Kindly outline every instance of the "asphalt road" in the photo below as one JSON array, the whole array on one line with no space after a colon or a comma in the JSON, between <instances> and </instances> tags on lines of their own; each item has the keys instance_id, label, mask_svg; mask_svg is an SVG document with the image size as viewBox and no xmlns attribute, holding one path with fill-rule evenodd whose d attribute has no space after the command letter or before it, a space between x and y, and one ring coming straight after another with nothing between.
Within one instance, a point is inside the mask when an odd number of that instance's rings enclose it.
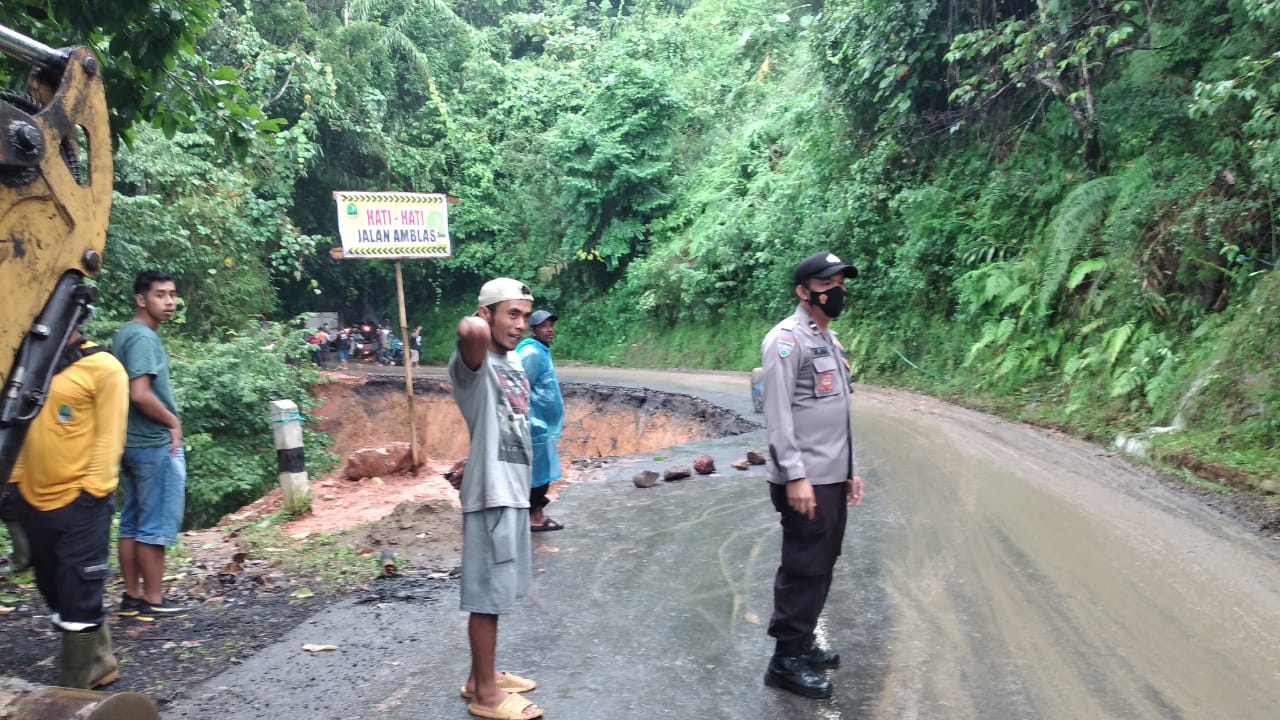
<instances>
[{"instance_id":1,"label":"asphalt road","mask_svg":"<svg viewBox=\"0 0 1280 720\"><path fill-rule=\"evenodd\" d=\"M762 686L761 678L772 644L765 634L780 538L761 472L728 470L728 462L764 445L763 433L692 444L611 466L600 479L568 487L553 509L567 531L535 535L535 591L520 612L501 619L499 667L535 677L541 685L531 696L551 718L586 720L625 718L942 719L1191 719L1273 720L1280 717L1280 553L1276 544L1216 515L1110 452L906 393L860 387L855 397L857 447L868 499L854 511L821 632L844 656L832 700L810 701ZM424 720L468 717L457 691L468 663L464 616L451 589L440 602L342 603L314 617L278 644L217 676L166 709L167 720L382 718ZM748 384L744 374L560 368L561 381L637 385L693 394L749 414ZM715 457L721 473L639 491L630 476L705 452ZM337 652L306 654L303 643L334 643Z\"/></svg>"}]
</instances>

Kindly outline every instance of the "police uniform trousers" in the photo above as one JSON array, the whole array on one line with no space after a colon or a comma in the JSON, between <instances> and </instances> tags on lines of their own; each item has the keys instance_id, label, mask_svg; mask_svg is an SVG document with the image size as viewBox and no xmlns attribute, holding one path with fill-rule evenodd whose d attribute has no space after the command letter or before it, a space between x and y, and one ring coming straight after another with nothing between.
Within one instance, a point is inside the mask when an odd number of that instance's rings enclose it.
<instances>
[{"instance_id":1,"label":"police uniform trousers","mask_svg":"<svg viewBox=\"0 0 1280 720\"><path fill-rule=\"evenodd\" d=\"M770 483L771 501L779 513L782 530L781 564L775 576L774 591L774 608L767 633L777 641L776 655L795 655L803 652L813 642L813 633L831 587L835 562L840 555L848 511L847 502L847 482L813 486L816 504L815 518L811 519L791 508L787 502L786 485Z\"/></svg>"},{"instance_id":2,"label":"police uniform trousers","mask_svg":"<svg viewBox=\"0 0 1280 720\"><path fill-rule=\"evenodd\" d=\"M108 561L111 521L114 509L114 493L98 499L83 491L72 503L50 511L40 511L30 505L12 488L21 522L31 541L33 566L37 588L52 611L59 613L62 621L98 625L106 620L102 605L104 580L111 575Z\"/></svg>"}]
</instances>

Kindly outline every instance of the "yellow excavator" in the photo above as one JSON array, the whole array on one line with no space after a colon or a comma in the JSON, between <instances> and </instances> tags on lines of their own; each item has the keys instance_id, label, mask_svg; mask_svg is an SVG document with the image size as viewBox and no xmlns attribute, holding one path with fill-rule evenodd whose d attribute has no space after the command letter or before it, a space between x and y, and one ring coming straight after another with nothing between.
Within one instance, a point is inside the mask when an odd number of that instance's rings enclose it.
<instances>
[{"instance_id":1,"label":"yellow excavator","mask_svg":"<svg viewBox=\"0 0 1280 720\"><path fill-rule=\"evenodd\" d=\"M86 318L98 289L85 281L101 270L112 195L113 172L109 120L99 59L88 47L55 49L0 25L0 52L31 66L25 91L0 90L0 307L0 467L0 494L9 489L8 481L29 424L43 406L56 361L74 328ZM136 693L107 693L37 686L18 679L0 677L0 717L19 719L151 720L159 716L150 700Z\"/></svg>"},{"instance_id":2,"label":"yellow excavator","mask_svg":"<svg viewBox=\"0 0 1280 720\"><path fill-rule=\"evenodd\" d=\"M109 122L99 59L87 48L54 49L0 25L0 51L32 66L25 92L0 91L0 306L4 306L0 335L0 482L6 484L29 424L41 408L59 354L98 292L85 279L100 272L112 196L113 171Z\"/></svg>"}]
</instances>

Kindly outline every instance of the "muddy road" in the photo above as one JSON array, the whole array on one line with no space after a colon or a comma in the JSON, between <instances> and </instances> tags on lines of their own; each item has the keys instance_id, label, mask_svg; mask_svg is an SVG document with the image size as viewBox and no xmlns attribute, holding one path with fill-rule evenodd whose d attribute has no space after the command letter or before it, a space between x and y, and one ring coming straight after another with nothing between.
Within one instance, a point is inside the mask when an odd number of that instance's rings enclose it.
<instances>
[{"instance_id":1,"label":"muddy road","mask_svg":"<svg viewBox=\"0 0 1280 720\"><path fill-rule=\"evenodd\" d=\"M854 511L821 632L844 656L831 701L803 700L762 686L761 678L772 644L765 634L780 538L759 470L733 471L728 462L764 445L763 432L674 446L661 455L622 459L566 490L550 510L568 529L534 536L535 591L520 612L501 620L499 666L534 677L541 686L531 695L551 717L584 720L626 718L962 718L1274 719L1280 716L1280 545L1158 481L1151 473L1099 448L906 393L862 387L855 396L857 447L868 499ZM311 618L278 643L185 694L165 709L165 719L466 718L457 690L466 673L467 645L455 587L445 584L341 603ZM642 386L696 395L751 416L745 374L564 368L561 381ZM639 491L629 480L638 469L660 469L705 452L716 458L719 474ZM336 652L306 654L303 643L337 644Z\"/></svg>"}]
</instances>

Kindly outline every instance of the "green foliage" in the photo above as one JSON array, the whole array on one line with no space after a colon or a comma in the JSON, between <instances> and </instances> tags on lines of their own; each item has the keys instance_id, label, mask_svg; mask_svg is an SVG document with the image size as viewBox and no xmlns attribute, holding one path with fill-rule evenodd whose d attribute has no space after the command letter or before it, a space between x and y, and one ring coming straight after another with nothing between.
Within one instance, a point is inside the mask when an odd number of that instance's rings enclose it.
<instances>
[{"instance_id":1,"label":"green foliage","mask_svg":"<svg viewBox=\"0 0 1280 720\"><path fill-rule=\"evenodd\" d=\"M1104 221L1111 202L1119 192L1120 178L1115 176L1095 178L1080 185L1064 198L1058 209L1058 215L1048 230L1050 238L1039 281L1040 291L1036 300L1036 311L1042 315L1049 312L1075 259L1082 251L1089 252L1093 244L1090 234ZM1072 289L1080 283L1071 283Z\"/></svg>"},{"instance_id":2,"label":"green foliage","mask_svg":"<svg viewBox=\"0 0 1280 720\"><path fill-rule=\"evenodd\" d=\"M564 116L548 136L553 162L561 167L557 208L566 219L561 249L580 254L578 258L603 262L608 270L615 270L648 247L646 225L670 207L671 199L666 189L671 167L668 148L673 132L679 128L683 109L660 68L624 57L611 58L592 73L602 76L582 112Z\"/></svg>"},{"instance_id":3,"label":"green foliage","mask_svg":"<svg viewBox=\"0 0 1280 720\"><path fill-rule=\"evenodd\" d=\"M727 319L713 327L700 323L682 322L672 326L648 323L628 328L611 343L579 342L580 339L596 340L591 325L580 320L557 322L558 339L555 351L558 363L571 361L627 367L695 367L730 370L748 370L760 364L760 341L775 321L764 318L743 318Z\"/></svg>"},{"instance_id":4,"label":"green foliage","mask_svg":"<svg viewBox=\"0 0 1280 720\"><path fill-rule=\"evenodd\" d=\"M1261 448L1273 451L1280 446L1280 341L1280 275L1270 273L1260 281L1249 297L1224 315L1198 327L1193 334L1195 352L1184 374L1191 391L1177 408L1189 426L1209 429L1229 439L1234 449Z\"/></svg>"},{"instance_id":5,"label":"green foliage","mask_svg":"<svg viewBox=\"0 0 1280 720\"><path fill-rule=\"evenodd\" d=\"M1196 118L1223 114L1239 119L1239 132L1248 147L1247 151L1238 145L1230 149L1245 155L1262 188L1271 193L1280 191L1280 115L1280 51L1275 50L1274 45L1265 41L1257 43L1243 54L1225 63L1225 72L1215 73L1195 83L1190 115ZM1273 39L1280 28L1280 12L1276 3L1269 0L1246 0L1242 4L1246 17L1240 21L1241 29L1258 37Z\"/></svg>"},{"instance_id":6,"label":"green foliage","mask_svg":"<svg viewBox=\"0 0 1280 720\"><path fill-rule=\"evenodd\" d=\"M221 338L215 343L173 339L168 343L176 401L183 419L188 468L186 525L200 527L215 523L222 515L254 500L277 484L278 474L269 401L281 399L294 400L305 419L312 420L308 412L316 403L309 391L317 376L307 360L308 348L299 331L283 326L269 329ZM312 475L322 474L335 464L333 456L326 452L326 439L313 432L306 432L307 470Z\"/></svg>"},{"instance_id":7,"label":"green foliage","mask_svg":"<svg viewBox=\"0 0 1280 720\"><path fill-rule=\"evenodd\" d=\"M184 304L174 330L211 341L250 336L256 317L279 318L310 310L340 310L348 320L396 316L394 274L388 262L335 261L316 248L336 243L332 190L393 190L450 192L451 260L403 264L410 321L427 327L425 357L442 361L453 348L453 328L484 280L500 274L521 278L561 317L559 358L615 364L752 368L762 333L795 305L790 268L804 254L829 249L860 268L848 312L835 323L860 377L992 402L1016 415L1072 425L1099 439L1114 429L1185 421L1193 437L1209 426L1245 459L1274 446L1274 287L1280 122L1280 15L1274 0L1170 6L1121 0L1020 0L1008 3L841 0L783 8L768 1L594 3L555 1L255 0L190 15L204 63L237 68L234 101L284 119L274 137L243 133L230 106L188 113L167 135L142 127L120 159L100 322L116 323L130 312L128 285L134 271L159 264L177 273ZM216 477L256 472L252 453L221 454L221 439L198 448L221 464ZM217 423L212 403L201 402L189 421ZM187 356L223 357L182 340ZM228 132L242 139L238 155L219 140ZM212 380L232 370L221 364L201 372ZM178 58L173 66L200 72L194 60Z\"/></svg>"},{"instance_id":8,"label":"green foliage","mask_svg":"<svg viewBox=\"0 0 1280 720\"><path fill-rule=\"evenodd\" d=\"M302 280L303 262L321 238L301 232L289 215L297 182L318 159L320 152L313 139L318 127L315 108L329 105L309 100L332 92L332 80L315 62L297 54L272 50L246 20L230 17L210 34L227 60L249 68L244 74L245 85L262 101L290 102L297 112L292 126L272 136L249 138L243 152L233 154L216 140L216 129L227 122L212 116L199 118L193 130L166 137L149 128L139 128L132 146L118 153L116 167L117 184L106 250L107 262L100 285L116 301L106 305L122 319L131 313L132 277L139 271L160 265L178 278L179 291L186 299L184 321L190 331L201 334L220 328L244 328L251 318L279 311L275 285Z\"/></svg>"},{"instance_id":9,"label":"green foliage","mask_svg":"<svg viewBox=\"0 0 1280 720\"><path fill-rule=\"evenodd\" d=\"M212 64L197 48L197 41L216 19L217 0L118 0L111 2L36 0L0 6L0 23L53 47L84 46L94 49L101 61L113 136L131 141L135 123L149 121L171 138L181 128L190 128L202 118L208 120L214 138L242 153L257 134L274 132L280 125L279 120L269 119L238 84L241 72L232 66ZM0 65L0 81L12 74ZM16 63L9 62L8 69L21 72Z\"/></svg>"},{"instance_id":10,"label":"green foliage","mask_svg":"<svg viewBox=\"0 0 1280 720\"><path fill-rule=\"evenodd\" d=\"M851 109L854 122L865 128L889 128L905 123L933 120L932 116L945 109L948 80L943 61L949 42L946 29L950 20L947 5L923 0L904 2L889 0L838 0L827 3L816 37L827 60L824 70L829 83Z\"/></svg>"},{"instance_id":11,"label":"green foliage","mask_svg":"<svg viewBox=\"0 0 1280 720\"><path fill-rule=\"evenodd\" d=\"M110 259L99 282L113 301L106 306L119 321L132 314L132 280L137 271L160 266L178 278L179 293L186 299L185 323L192 332L204 334L221 327L242 328L254 317L278 311L273 283L300 276L300 257L311 252L318 238L301 234L287 216L290 198L271 194L287 187L268 175L258 175L261 185L220 165L207 136L182 134L169 143L145 128L139 134L134 150L121 153L118 175L125 181L118 183L105 255ZM264 159L275 161L291 153L287 144L263 145Z\"/></svg>"}]
</instances>

